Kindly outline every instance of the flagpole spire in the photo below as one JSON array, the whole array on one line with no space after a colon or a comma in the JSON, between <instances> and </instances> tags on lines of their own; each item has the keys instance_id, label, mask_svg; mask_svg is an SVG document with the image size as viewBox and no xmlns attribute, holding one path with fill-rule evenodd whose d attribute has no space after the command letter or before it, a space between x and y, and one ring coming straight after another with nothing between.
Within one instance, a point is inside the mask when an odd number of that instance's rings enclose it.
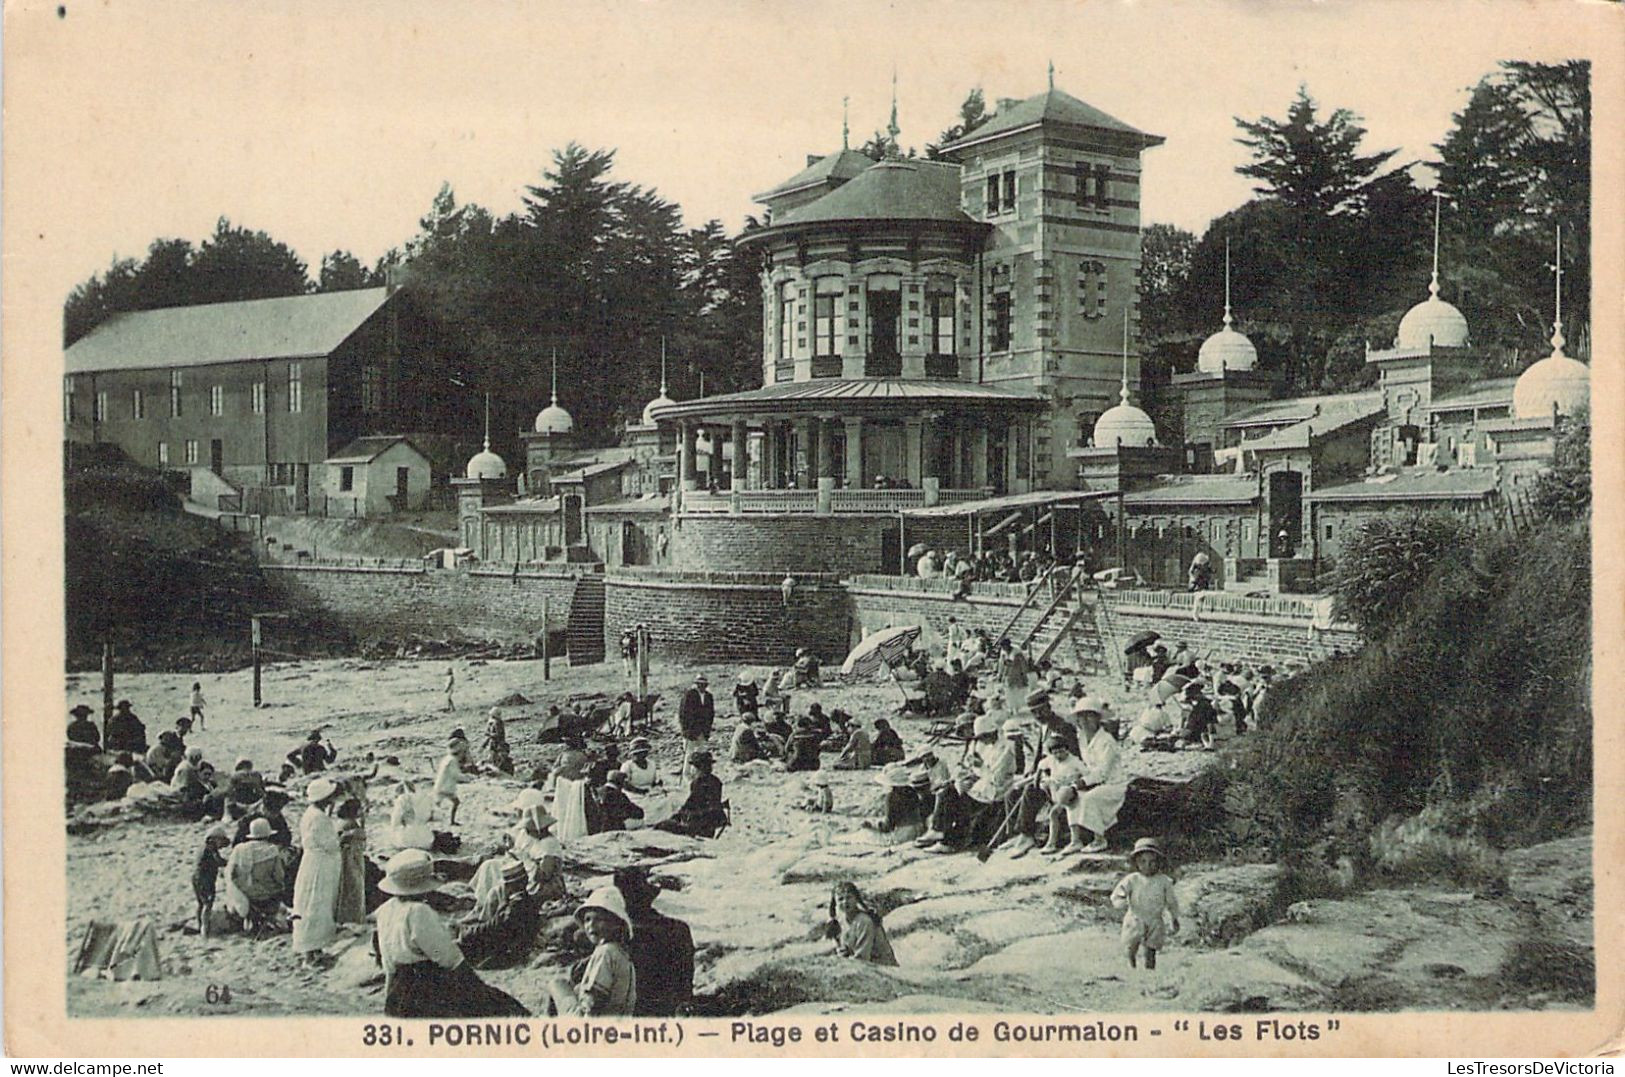
<instances>
[{"instance_id":1,"label":"flagpole spire","mask_svg":"<svg viewBox=\"0 0 1625 1077\"><path fill-rule=\"evenodd\" d=\"M1230 238L1226 237L1225 273L1225 301L1223 323L1225 329L1229 330L1232 325L1231 294L1231 247Z\"/></svg>"},{"instance_id":2,"label":"flagpole spire","mask_svg":"<svg viewBox=\"0 0 1625 1077\"><path fill-rule=\"evenodd\" d=\"M1127 405L1130 400L1130 394L1128 380L1129 326L1129 312L1126 306L1123 315L1122 375L1120 398L1122 404Z\"/></svg>"},{"instance_id":3,"label":"flagpole spire","mask_svg":"<svg viewBox=\"0 0 1625 1077\"><path fill-rule=\"evenodd\" d=\"M1560 354L1566 341L1562 331L1562 287L1561 283L1563 274L1562 261L1561 224L1557 224L1556 233L1556 257L1552 267L1555 278L1555 314L1551 342L1554 348L1554 354Z\"/></svg>"},{"instance_id":4,"label":"flagpole spire","mask_svg":"<svg viewBox=\"0 0 1625 1077\"><path fill-rule=\"evenodd\" d=\"M891 114L888 128L893 150L900 155L900 148L897 144L900 128L898 120L898 106L897 71L894 63L892 83L892 101Z\"/></svg>"},{"instance_id":5,"label":"flagpole spire","mask_svg":"<svg viewBox=\"0 0 1625 1077\"><path fill-rule=\"evenodd\" d=\"M664 335L661 338L661 373L660 394L662 397L666 396L668 391L667 380L667 366L666 339Z\"/></svg>"},{"instance_id":6,"label":"flagpole spire","mask_svg":"<svg viewBox=\"0 0 1625 1077\"><path fill-rule=\"evenodd\" d=\"M1055 66L1051 58L1048 67L1048 88L1052 93L1055 88Z\"/></svg>"},{"instance_id":7,"label":"flagpole spire","mask_svg":"<svg viewBox=\"0 0 1625 1077\"><path fill-rule=\"evenodd\" d=\"M552 349L551 399L551 403L556 406L558 404L557 389L557 358L556 345Z\"/></svg>"},{"instance_id":8,"label":"flagpole spire","mask_svg":"<svg viewBox=\"0 0 1625 1077\"><path fill-rule=\"evenodd\" d=\"M849 149L849 96L843 96L842 147L844 151Z\"/></svg>"},{"instance_id":9,"label":"flagpole spire","mask_svg":"<svg viewBox=\"0 0 1625 1077\"><path fill-rule=\"evenodd\" d=\"M1435 203L1435 223L1433 241L1433 259L1432 274L1429 289L1430 295L1436 297L1439 293L1439 254L1442 206L1444 195L1436 189L1432 193Z\"/></svg>"},{"instance_id":10,"label":"flagpole spire","mask_svg":"<svg viewBox=\"0 0 1625 1077\"><path fill-rule=\"evenodd\" d=\"M490 450L490 393L487 389L484 396L484 433L483 448L486 452Z\"/></svg>"}]
</instances>

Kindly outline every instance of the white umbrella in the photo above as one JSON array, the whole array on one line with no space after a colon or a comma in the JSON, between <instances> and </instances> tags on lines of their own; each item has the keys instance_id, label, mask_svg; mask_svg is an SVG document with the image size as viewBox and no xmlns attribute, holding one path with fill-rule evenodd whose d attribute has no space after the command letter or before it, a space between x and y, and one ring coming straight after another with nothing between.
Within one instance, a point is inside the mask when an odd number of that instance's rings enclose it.
<instances>
[{"instance_id":1,"label":"white umbrella","mask_svg":"<svg viewBox=\"0 0 1625 1077\"><path fill-rule=\"evenodd\" d=\"M921 635L922 629L920 625L908 625L889 628L875 632L860 642L846 658L841 671L844 676L859 676L875 672L884 666L888 668L905 654L911 644Z\"/></svg>"}]
</instances>

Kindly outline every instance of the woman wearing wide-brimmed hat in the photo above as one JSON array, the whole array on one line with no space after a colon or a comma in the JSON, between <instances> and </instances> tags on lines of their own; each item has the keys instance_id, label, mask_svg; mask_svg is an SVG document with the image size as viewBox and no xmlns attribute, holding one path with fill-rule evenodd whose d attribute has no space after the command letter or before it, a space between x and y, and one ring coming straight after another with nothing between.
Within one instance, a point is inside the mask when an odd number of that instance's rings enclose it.
<instances>
[{"instance_id":1,"label":"woman wearing wide-brimmed hat","mask_svg":"<svg viewBox=\"0 0 1625 1077\"><path fill-rule=\"evenodd\" d=\"M604 1016L633 1014L636 1004L636 971L627 947L634 931L622 893L615 887L608 886L595 890L577 910L575 916L595 948L585 965L579 980L573 983L566 977L556 977L551 986L552 1003L559 1016Z\"/></svg>"},{"instance_id":2,"label":"woman wearing wide-brimmed hat","mask_svg":"<svg viewBox=\"0 0 1625 1077\"><path fill-rule=\"evenodd\" d=\"M301 855L293 894L293 950L307 964L325 964L324 950L336 937L335 911L342 870L340 838L331 812L337 805L341 790L338 784L326 778L317 778L306 787L306 796L309 803L300 821Z\"/></svg>"},{"instance_id":3,"label":"woman wearing wide-brimmed hat","mask_svg":"<svg viewBox=\"0 0 1625 1077\"><path fill-rule=\"evenodd\" d=\"M1126 795L1128 776L1123 764L1113 725L1108 728L1104 702L1092 697L1083 697L1073 708L1080 731L1083 777L1078 781L1079 796L1068 808L1068 819L1073 839L1058 855L1091 854L1103 852L1107 849L1107 833L1115 825ZM1086 832L1094 834L1094 840L1085 845L1082 838Z\"/></svg>"},{"instance_id":4,"label":"woman wearing wide-brimmed hat","mask_svg":"<svg viewBox=\"0 0 1625 1077\"><path fill-rule=\"evenodd\" d=\"M504 843L508 852L523 864L528 874L531 888L542 901L558 900L566 895L562 871L563 848L559 839L550 831L557 821L549 812L545 795L537 788L522 789L510 806L516 816L516 824L504 832Z\"/></svg>"},{"instance_id":5,"label":"woman wearing wide-brimmed hat","mask_svg":"<svg viewBox=\"0 0 1625 1077\"><path fill-rule=\"evenodd\" d=\"M380 889L392 897L377 910L375 946L386 977L385 1014L396 1017L497 1016L524 1016L528 1013L515 998L483 982L465 960L464 954L437 912L422 899L438 887L429 853L416 849L399 852L388 863Z\"/></svg>"},{"instance_id":6,"label":"woman wearing wide-brimmed hat","mask_svg":"<svg viewBox=\"0 0 1625 1077\"><path fill-rule=\"evenodd\" d=\"M542 904L531 887L525 864L513 857L493 857L481 864L471 881L475 899L474 908L457 929L457 942L469 964L479 969L514 967L528 960L542 923Z\"/></svg>"}]
</instances>

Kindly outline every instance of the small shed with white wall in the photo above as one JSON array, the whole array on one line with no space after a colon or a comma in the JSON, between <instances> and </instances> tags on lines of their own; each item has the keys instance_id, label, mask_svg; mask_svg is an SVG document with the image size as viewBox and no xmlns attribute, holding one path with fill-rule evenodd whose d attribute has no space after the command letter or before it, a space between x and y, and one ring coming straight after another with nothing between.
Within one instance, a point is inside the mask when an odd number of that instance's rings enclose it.
<instances>
[{"instance_id":1,"label":"small shed with white wall","mask_svg":"<svg viewBox=\"0 0 1625 1077\"><path fill-rule=\"evenodd\" d=\"M370 517L420 509L427 503L431 480L431 465L428 457L404 435L360 437L326 460L325 516Z\"/></svg>"}]
</instances>

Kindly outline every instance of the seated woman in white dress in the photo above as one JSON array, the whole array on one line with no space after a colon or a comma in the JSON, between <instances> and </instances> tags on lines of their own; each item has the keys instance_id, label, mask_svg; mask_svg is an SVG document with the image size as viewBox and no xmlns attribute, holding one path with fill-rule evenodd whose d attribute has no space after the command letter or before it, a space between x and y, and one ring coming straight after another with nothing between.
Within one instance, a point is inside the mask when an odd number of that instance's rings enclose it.
<instances>
[{"instance_id":1,"label":"seated woman in white dress","mask_svg":"<svg viewBox=\"0 0 1625 1077\"><path fill-rule=\"evenodd\" d=\"M1074 706L1081 742L1083 777L1077 782L1078 796L1067 808L1068 822L1072 835L1070 844L1057 855L1061 857L1104 852L1108 848L1107 833L1115 824L1126 795L1128 780L1115 735L1102 724L1099 702L1086 696ZM1092 832L1094 840L1085 845L1084 835Z\"/></svg>"}]
</instances>

